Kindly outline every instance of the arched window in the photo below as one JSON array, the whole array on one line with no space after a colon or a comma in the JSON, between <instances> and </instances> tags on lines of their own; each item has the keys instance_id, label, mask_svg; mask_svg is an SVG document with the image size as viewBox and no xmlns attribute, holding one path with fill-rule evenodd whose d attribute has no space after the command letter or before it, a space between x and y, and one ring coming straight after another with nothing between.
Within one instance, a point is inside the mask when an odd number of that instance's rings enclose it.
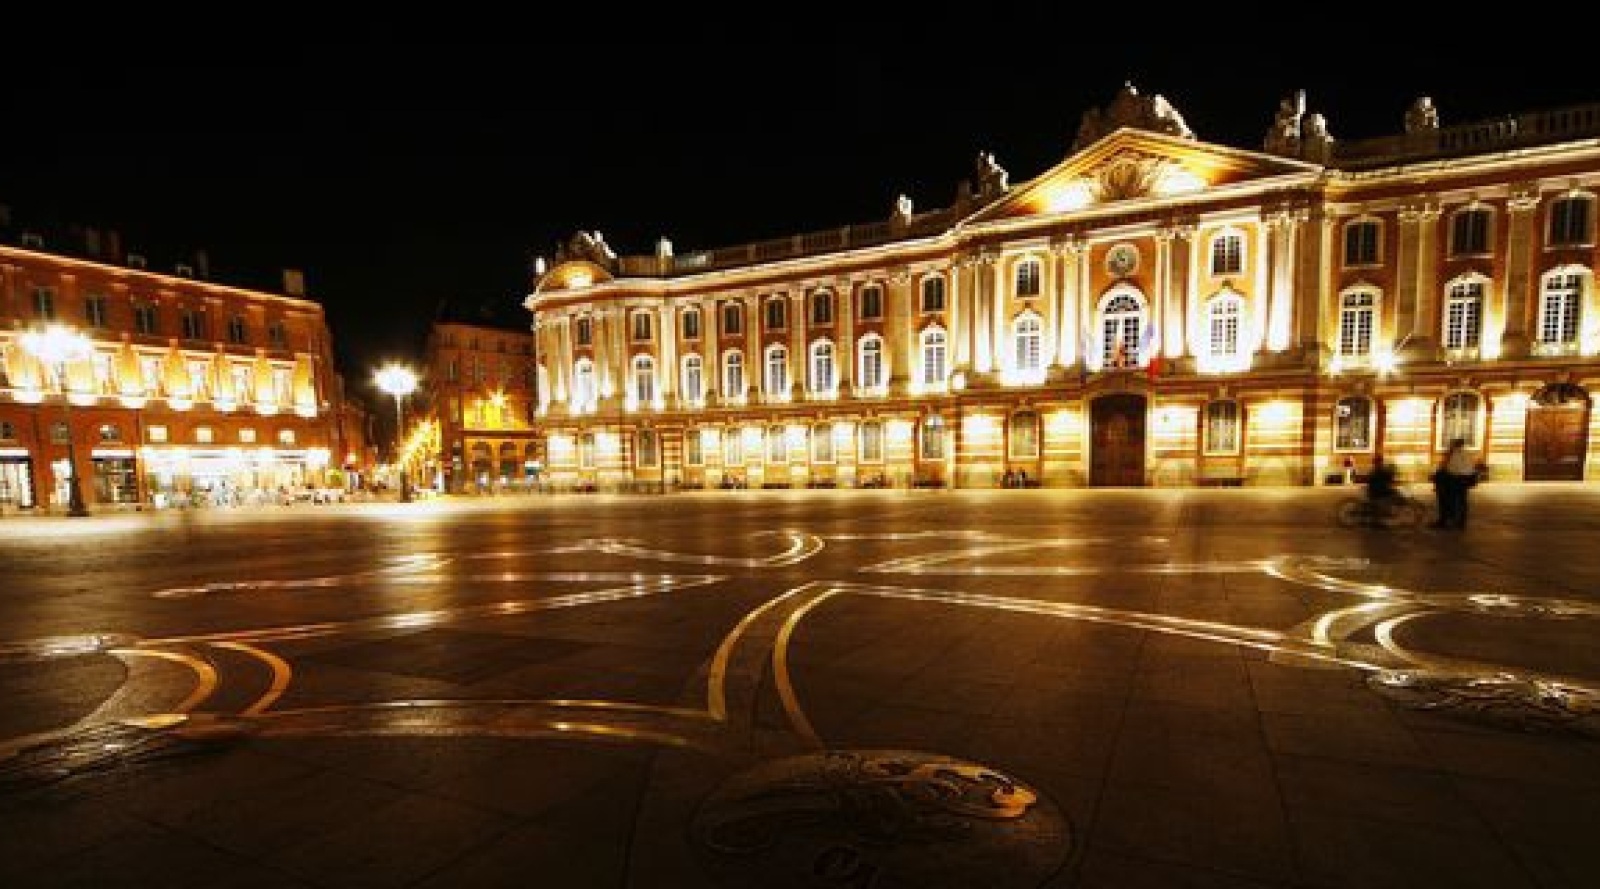
<instances>
[{"instance_id":1,"label":"arched window","mask_svg":"<svg viewBox=\"0 0 1600 889\"><path fill-rule=\"evenodd\" d=\"M766 352L764 387L764 392L769 398L786 396L789 390L787 349L780 345L769 346Z\"/></svg>"},{"instance_id":2,"label":"arched window","mask_svg":"<svg viewBox=\"0 0 1600 889\"><path fill-rule=\"evenodd\" d=\"M935 327L926 330L921 334L922 378L923 385L933 386L944 385L947 377L947 338L943 329Z\"/></svg>"},{"instance_id":3,"label":"arched window","mask_svg":"<svg viewBox=\"0 0 1600 889\"><path fill-rule=\"evenodd\" d=\"M1486 207L1473 206L1459 210L1451 217L1450 234L1450 252L1452 256L1486 255L1490 253L1490 226L1492 219L1492 211Z\"/></svg>"},{"instance_id":4,"label":"arched window","mask_svg":"<svg viewBox=\"0 0 1600 889\"><path fill-rule=\"evenodd\" d=\"M813 294L811 298L811 325L825 326L833 324L834 307L833 294L824 291Z\"/></svg>"},{"instance_id":5,"label":"arched window","mask_svg":"<svg viewBox=\"0 0 1600 889\"><path fill-rule=\"evenodd\" d=\"M1347 267L1369 266L1379 264L1381 257L1380 247L1381 241L1381 223L1376 220L1356 220L1347 224L1344 231L1343 265Z\"/></svg>"},{"instance_id":6,"label":"arched window","mask_svg":"<svg viewBox=\"0 0 1600 889\"><path fill-rule=\"evenodd\" d=\"M1144 323L1144 308L1142 300L1136 295L1129 293L1120 293L1108 298L1102 310L1102 366L1111 368L1135 366L1138 360L1141 330Z\"/></svg>"},{"instance_id":7,"label":"arched window","mask_svg":"<svg viewBox=\"0 0 1600 889\"><path fill-rule=\"evenodd\" d=\"M1448 394L1440 401L1437 446L1441 450L1446 449L1451 441L1461 438L1468 449L1477 449L1479 444L1482 413L1482 399L1474 392L1462 391Z\"/></svg>"},{"instance_id":8,"label":"arched window","mask_svg":"<svg viewBox=\"0 0 1600 889\"><path fill-rule=\"evenodd\" d=\"M811 459L813 463L833 463L835 459L833 432L833 423L824 423L813 426L810 431Z\"/></svg>"},{"instance_id":9,"label":"arched window","mask_svg":"<svg viewBox=\"0 0 1600 889\"><path fill-rule=\"evenodd\" d=\"M737 401L745 398L746 392L742 353L736 350L730 350L724 355L722 388L723 398Z\"/></svg>"},{"instance_id":10,"label":"arched window","mask_svg":"<svg viewBox=\"0 0 1600 889\"><path fill-rule=\"evenodd\" d=\"M1334 421L1334 449L1340 451L1365 451L1371 448L1374 414L1371 399L1363 396L1340 398L1336 405Z\"/></svg>"},{"instance_id":11,"label":"arched window","mask_svg":"<svg viewBox=\"0 0 1600 889\"><path fill-rule=\"evenodd\" d=\"M584 358L575 363L573 374L572 399L572 408L576 411L592 410L597 402L597 393L594 364L590 359Z\"/></svg>"},{"instance_id":12,"label":"arched window","mask_svg":"<svg viewBox=\"0 0 1600 889\"><path fill-rule=\"evenodd\" d=\"M1204 440L1203 446L1205 454L1237 454L1240 448L1240 411L1238 402L1234 400L1218 400L1207 403L1205 411Z\"/></svg>"},{"instance_id":13,"label":"arched window","mask_svg":"<svg viewBox=\"0 0 1600 889\"><path fill-rule=\"evenodd\" d=\"M812 345L810 360L810 387L812 392L819 395L827 395L834 392L836 383L835 377L834 346L830 341L818 341Z\"/></svg>"},{"instance_id":14,"label":"arched window","mask_svg":"<svg viewBox=\"0 0 1600 889\"><path fill-rule=\"evenodd\" d=\"M1583 246L1591 243L1593 200L1589 195L1573 194L1553 200L1550 204L1549 212L1548 245L1553 246Z\"/></svg>"},{"instance_id":15,"label":"arched window","mask_svg":"<svg viewBox=\"0 0 1600 889\"><path fill-rule=\"evenodd\" d=\"M1451 350L1470 350L1479 348L1484 300L1484 279L1476 277L1454 281L1447 289L1444 318L1444 348Z\"/></svg>"},{"instance_id":16,"label":"arched window","mask_svg":"<svg viewBox=\"0 0 1600 889\"><path fill-rule=\"evenodd\" d=\"M1224 365L1231 364L1241 358L1240 341L1240 329L1243 310L1243 300L1240 295L1231 291L1224 291L1211 299L1207 305L1208 344L1211 357Z\"/></svg>"},{"instance_id":17,"label":"arched window","mask_svg":"<svg viewBox=\"0 0 1600 889\"><path fill-rule=\"evenodd\" d=\"M922 420L920 432L920 458L924 460L939 460L945 458L946 450L945 444L946 426L941 416L933 413Z\"/></svg>"},{"instance_id":18,"label":"arched window","mask_svg":"<svg viewBox=\"0 0 1600 889\"><path fill-rule=\"evenodd\" d=\"M780 464L788 461L787 429L783 426L779 425L766 428L767 462L771 464Z\"/></svg>"},{"instance_id":19,"label":"arched window","mask_svg":"<svg viewBox=\"0 0 1600 889\"><path fill-rule=\"evenodd\" d=\"M1037 297L1041 291L1041 266L1038 260L1029 258L1018 262L1015 271L1015 297Z\"/></svg>"},{"instance_id":20,"label":"arched window","mask_svg":"<svg viewBox=\"0 0 1600 889\"><path fill-rule=\"evenodd\" d=\"M1215 277L1228 276L1238 276L1244 273L1244 239L1242 233L1230 229L1218 233L1211 239L1210 262L1210 274Z\"/></svg>"},{"instance_id":21,"label":"arched window","mask_svg":"<svg viewBox=\"0 0 1600 889\"><path fill-rule=\"evenodd\" d=\"M1587 269L1569 267L1552 271L1544 275L1540 297L1538 342L1548 348L1576 345L1582 298L1588 275Z\"/></svg>"},{"instance_id":22,"label":"arched window","mask_svg":"<svg viewBox=\"0 0 1600 889\"><path fill-rule=\"evenodd\" d=\"M703 359L698 355L688 355L683 359L682 378L682 397L691 404L700 404L704 398Z\"/></svg>"},{"instance_id":23,"label":"arched window","mask_svg":"<svg viewBox=\"0 0 1600 889\"><path fill-rule=\"evenodd\" d=\"M923 280L921 290L921 311L926 312L942 312L945 308L945 281L943 277L936 275L931 275Z\"/></svg>"},{"instance_id":24,"label":"arched window","mask_svg":"<svg viewBox=\"0 0 1600 889\"><path fill-rule=\"evenodd\" d=\"M655 370L653 358L646 355L638 355L633 360L633 394L636 403L641 406L651 405L654 401L655 395Z\"/></svg>"},{"instance_id":25,"label":"arched window","mask_svg":"<svg viewBox=\"0 0 1600 889\"><path fill-rule=\"evenodd\" d=\"M1032 411L1019 411L1011 416L1009 424L1009 456L1016 459L1027 459L1039 457L1039 415Z\"/></svg>"},{"instance_id":26,"label":"arched window","mask_svg":"<svg viewBox=\"0 0 1600 889\"><path fill-rule=\"evenodd\" d=\"M1378 293L1371 290L1358 290L1345 293L1341 298L1340 318L1337 355L1347 358L1364 358L1371 355L1378 303Z\"/></svg>"},{"instance_id":27,"label":"arched window","mask_svg":"<svg viewBox=\"0 0 1600 889\"><path fill-rule=\"evenodd\" d=\"M885 380L883 354L883 339L875 334L861 338L859 346L859 366L857 378L858 387L864 391L876 393L883 390Z\"/></svg>"},{"instance_id":28,"label":"arched window","mask_svg":"<svg viewBox=\"0 0 1600 889\"><path fill-rule=\"evenodd\" d=\"M1014 323L1015 367L1018 373L1027 376L1035 376L1042 372L1042 325L1038 315L1029 312L1018 317Z\"/></svg>"}]
</instances>

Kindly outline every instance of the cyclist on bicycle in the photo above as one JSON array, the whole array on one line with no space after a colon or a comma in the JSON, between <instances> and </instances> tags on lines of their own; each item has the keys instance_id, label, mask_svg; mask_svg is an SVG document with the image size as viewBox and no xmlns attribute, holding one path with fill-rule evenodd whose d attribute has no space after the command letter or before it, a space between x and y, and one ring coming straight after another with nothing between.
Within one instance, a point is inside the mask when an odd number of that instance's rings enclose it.
<instances>
[{"instance_id":1,"label":"cyclist on bicycle","mask_svg":"<svg viewBox=\"0 0 1600 889\"><path fill-rule=\"evenodd\" d=\"M1393 466L1385 461L1381 454L1375 454L1372 466L1366 478L1366 493L1374 525L1382 517L1388 513L1398 496L1395 471Z\"/></svg>"}]
</instances>

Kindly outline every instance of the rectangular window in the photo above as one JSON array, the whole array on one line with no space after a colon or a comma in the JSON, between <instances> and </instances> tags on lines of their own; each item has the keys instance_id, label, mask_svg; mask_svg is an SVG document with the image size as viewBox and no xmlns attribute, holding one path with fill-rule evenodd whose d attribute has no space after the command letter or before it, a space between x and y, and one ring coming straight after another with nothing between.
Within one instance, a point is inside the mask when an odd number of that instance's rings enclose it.
<instances>
[{"instance_id":1,"label":"rectangular window","mask_svg":"<svg viewBox=\"0 0 1600 889\"><path fill-rule=\"evenodd\" d=\"M683 318L683 335L685 339L698 339L700 336L700 313L697 311L689 311L684 313Z\"/></svg>"},{"instance_id":2,"label":"rectangular window","mask_svg":"<svg viewBox=\"0 0 1600 889\"><path fill-rule=\"evenodd\" d=\"M786 325L786 307L782 297L770 299L764 303L765 313L765 327L770 330L782 330Z\"/></svg>"},{"instance_id":3,"label":"rectangular window","mask_svg":"<svg viewBox=\"0 0 1600 889\"><path fill-rule=\"evenodd\" d=\"M144 335L153 335L158 332L157 323L156 307L149 303L140 303L135 305L134 310L135 328L137 333Z\"/></svg>"},{"instance_id":4,"label":"rectangular window","mask_svg":"<svg viewBox=\"0 0 1600 889\"><path fill-rule=\"evenodd\" d=\"M882 289L874 284L863 288L861 292L860 317L864 320L874 320L881 319L883 315Z\"/></svg>"},{"instance_id":5,"label":"rectangular window","mask_svg":"<svg viewBox=\"0 0 1600 889\"><path fill-rule=\"evenodd\" d=\"M945 308L945 280L941 277L931 277L924 280L922 286L922 312L942 312Z\"/></svg>"},{"instance_id":6,"label":"rectangular window","mask_svg":"<svg viewBox=\"0 0 1600 889\"><path fill-rule=\"evenodd\" d=\"M1016 297L1036 297L1041 293L1040 263L1030 260L1019 264L1016 269Z\"/></svg>"},{"instance_id":7,"label":"rectangular window","mask_svg":"<svg viewBox=\"0 0 1600 889\"><path fill-rule=\"evenodd\" d=\"M273 322L268 325L267 330L269 343L272 348L279 349L285 348L287 339L284 325L280 322Z\"/></svg>"},{"instance_id":8,"label":"rectangular window","mask_svg":"<svg viewBox=\"0 0 1600 889\"><path fill-rule=\"evenodd\" d=\"M859 443L860 461L867 463L877 463L883 461L883 430L882 423L878 421L869 421L860 423L859 430Z\"/></svg>"},{"instance_id":9,"label":"rectangular window","mask_svg":"<svg viewBox=\"0 0 1600 889\"><path fill-rule=\"evenodd\" d=\"M253 428L241 428L238 433L239 442L243 444L254 444L257 440L257 431Z\"/></svg>"},{"instance_id":10,"label":"rectangular window","mask_svg":"<svg viewBox=\"0 0 1600 889\"><path fill-rule=\"evenodd\" d=\"M70 440L70 428L66 422L58 421L51 423L50 430L50 439L53 444L67 444Z\"/></svg>"},{"instance_id":11,"label":"rectangular window","mask_svg":"<svg viewBox=\"0 0 1600 889\"><path fill-rule=\"evenodd\" d=\"M685 461L688 465L695 466L703 465L703 446L702 431L697 429L689 429L686 434L684 442L685 450Z\"/></svg>"},{"instance_id":12,"label":"rectangular window","mask_svg":"<svg viewBox=\"0 0 1600 889\"><path fill-rule=\"evenodd\" d=\"M582 346L587 346L592 344L592 323L590 318L586 317L581 317L576 320L575 327L575 340L577 345Z\"/></svg>"},{"instance_id":13,"label":"rectangular window","mask_svg":"<svg viewBox=\"0 0 1600 889\"><path fill-rule=\"evenodd\" d=\"M146 428L146 436L149 442L154 443L166 443L169 439L168 427L164 425L151 425Z\"/></svg>"},{"instance_id":14,"label":"rectangular window","mask_svg":"<svg viewBox=\"0 0 1600 889\"><path fill-rule=\"evenodd\" d=\"M730 467L742 466L744 462L744 455L742 435L738 428L730 428L723 431L724 465Z\"/></svg>"},{"instance_id":15,"label":"rectangular window","mask_svg":"<svg viewBox=\"0 0 1600 889\"><path fill-rule=\"evenodd\" d=\"M55 320L55 288L41 286L33 288L33 298L35 314L39 319L47 321Z\"/></svg>"},{"instance_id":16,"label":"rectangular window","mask_svg":"<svg viewBox=\"0 0 1600 889\"><path fill-rule=\"evenodd\" d=\"M214 431L211 427L205 426L199 426L194 431L194 438L196 443L205 444L214 443Z\"/></svg>"},{"instance_id":17,"label":"rectangular window","mask_svg":"<svg viewBox=\"0 0 1600 889\"><path fill-rule=\"evenodd\" d=\"M1476 349L1479 345L1481 330L1481 309L1483 301L1483 288L1479 282L1457 284L1451 291L1447 300L1445 326L1445 348L1452 350Z\"/></svg>"},{"instance_id":18,"label":"rectangular window","mask_svg":"<svg viewBox=\"0 0 1600 889\"><path fill-rule=\"evenodd\" d=\"M813 325L822 326L831 325L833 321L833 296L828 293L819 293L812 296L812 317L811 321Z\"/></svg>"},{"instance_id":19,"label":"rectangular window","mask_svg":"<svg viewBox=\"0 0 1600 889\"><path fill-rule=\"evenodd\" d=\"M1013 416L1011 420L1008 452L1011 457L1017 459L1036 458L1039 454L1039 419L1037 414L1032 412L1023 412Z\"/></svg>"},{"instance_id":20,"label":"rectangular window","mask_svg":"<svg viewBox=\"0 0 1600 889\"><path fill-rule=\"evenodd\" d=\"M1243 266L1243 238L1235 233L1217 236L1212 243L1211 275L1216 276L1236 276L1242 274Z\"/></svg>"},{"instance_id":21,"label":"rectangular window","mask_svg":"<svg viewBox=\"0 0 1600 889\"><path fill-rule=\"evenodd\" d=\"M591 433L583 433L578 440L578 460L580 469L593 469L596 465L596 450L595 435Z\"/></svg>"},{"instance_id":22,"label":"rectangular window","mask_svg":"<svg viewBox=\"0 0 1600 889\"><path fill-rule=\"evenodd\" d=\"M121 431L120 427L114 424L101 424L98 428L98 436L100 441L104 443L116 443L122 441Z\"/></svg>"},{"instance_id":23,"label":"rectangular window","mask_svg":"<svg viewBox=\"0 0 1600 889\"><path fill-rule=\"evenodd\" d=\"M641 430L637 436L637 450L640 467L657 467L659 450L657 443L657 434L651 430Z\"/></svg>"},{"instance_id":24,"label":"rectangular window","mask_svg":"<svg viewBox=\"0 0 1600 889\"><path fill-rule=\"evenodd\" d=\"M811 460L816 463L830 463L835 462L833 432L833 427L829 425L821 425L810 428L811 443Z\"/></svg>"},{"instance_id":25,"label":"rectangular window","mask_svg":"<svg viewBox=\"0 0 1600 889\"><path fill-rule=\"evenodd\" d=\"M231 316L228 321L228 341L233 344L244 344L247 340L247 332L245 320L242 316Z\"/></svg>"},{"instance_id":26,"label":"rectangular window","mask_svg":"<svg viewBox=\"0 0 1600 889\"><path fill-rule=\"evenodd\" d=\"M0 421L0 440L11 441L17 439L16 426L10 421Z\"/></svg>"},{"instance_id":27,"label":"rectangular window","mask_svg":"<svg viewBox=\"0 0 1600 889\"><path fill-rule=\"evenodd\" d=\"M1238 402L1230 401L1213 401L1206 406L1205 439L1204 447L1207 454L1238 454L1240 420Z\"/></svg>"},{"instance_id":28,"label":"rectangular window","mask_svg":"<svg viewBox=\"0 0 1600 889\"><path fill-rule=\"evenodd\" d=\"M637 312L632 315L633 329L633 339L637 341L647 341L651 339L652 333L651 315L647 312Z\"/></svg>"},{"instance_id":29,"label":"rectangular window","mask_svg":"<svg viewBox=\"0 0 1600 889\"><path fill-rule=\"evenodd\" d=\"M208 361L188 361L186 367L191 398L196 399L207 397L210 391L210 372L211 366Z\"/></svg>"},{"instance_id":30,"label":"rectangular window","mask_svg":"<svg viewBox=\"0 0 1600 889\"><path fill-rule=\"evenodd\" d=\"M1478 255L1489 253L1488 234L1490 215L1489 211L1484 209L1470 209L1458 212L1452 219L1451 232L1451 250L1453 255Z\"/></svg>"},{"instance_id":31,"label":"rectangular window","mask_svg":"<svg viewBox=\"0 0 1600 889\"><path fill-rule=\"evenodd\" d=\"M95 351L92 356L95 390L102 394L116 394L116 382L113 355L107 352Z\"/></svg>"},{"instance_id":32,"label":"rectangular window","mask_svg":"<svg viewBox=\"0 0 1600 889\"><path fill-rule=\"evenodd\" d=\"M1344 266L1357 266L1376 265L1379 260L1379 233L1380 227L1377 222L1356 222L1348 225L1345 230L1344 249Z\"/></svg>"},{"instance_id":33,"label":"rectangular window","mask_svg":"<svg viewBox=\"0 0 1600 889\"><path fill-rule=\"evenodd\" d=\"M290 429L284 429L278 431L277 438L278 445L293 446L296 442L296 434L294 430Z\"/></svg>"},{"instance_id":34,"label":"rectangular window","mask_svg":"<svg viewBox=\"0 0 1600 889\"><path fill-rule=\"evenodd\" d=\"M162 393L162 360L159 356L140 355L139 362L142 386L145 395L156 395Z\"/></svg>"},{"instance_id":35,"label":"rectangular window","mask_svg":"<svg viewBox=\"0 0 1600 889\"><path fill-rule=\"evenodd\" d=\"M1363 451L1369 448L1370 441L1371 419L1371 401L1365 398L1348 398L1340 401L1336 407L1335 428L1335 450L1350 450Z\"/></svg>"},{"instance_id":36,"label":"rectangular window","mask_svg":"<svg viewBox=\"0 0 1600 889\"><path fill-rule=\"evenodd\" d=\"M253 369L245 365L236 365L230 368L235 398L242 402L250 402L255 400L255 391Z\"/></svg>"},{"instance_id":37,"label":"rectangular window","mask_svg":"<svg viewBox=\"0 0 1600 889\"><path fill-rule=\"evenodd\" d=\"M742 314L740 305L732 303L725 303L722 308L722 319L723 333L727 335L737 335L742 333Z\"/></svg>"},{"instance_id":38,"label":"rectangular window","mask_svg":"<svg viewBox=\"0 0 1600 889\"><path fill-rule=\"evenodd\" d=\"M945 428L941 418L934 416L924 421L921 428L921 442L920 455L922 460L940 460L945 458Z\"/></svg>"},{"instance_id":39,"label":"rectangular window","mask_svg":"<svg viewBox=\"0 0 1600 889\"><path fill-rule=\"evenodd\" d=\"M204 322L202 313L192 309L185 309L182 313L182 336L186 339L196 340L204 338Z\"/></svg>"},{"instance_id":40,"label":"rectangular window","mask_svg":"<svg viewBox=\"0 0 1600 889\"><path fill-rule=\"evenodd\" d=\"M1574 246L1587 244L1590 239L1589 231L1590 201L1587 197L1570 197L1553 201L1550 210L1549 242L1553 246Z\"/></svg>"},{"instance_id":41,"label":"rectangular window","mask_svg":"<svg viewBox=\"0 0 1600 889\"><path fill-rule=\"evenodd\" d=\"M775 426L767 428L767 463L772 464L786 463L788 459L787 442L787 433L785 428L781 426Z\"/></svg>"},{"instance_id":42,"label":"rectangular window","mask_svg":"<svg viewBox=\"0 0 1600 889\"><path fill-rule=\"evenodd\" d=\"M92 328L104 328L108 326L108 300L106 296L101 294L90 294L85 299L85 321Z\"/></svg>"}]
</instances>

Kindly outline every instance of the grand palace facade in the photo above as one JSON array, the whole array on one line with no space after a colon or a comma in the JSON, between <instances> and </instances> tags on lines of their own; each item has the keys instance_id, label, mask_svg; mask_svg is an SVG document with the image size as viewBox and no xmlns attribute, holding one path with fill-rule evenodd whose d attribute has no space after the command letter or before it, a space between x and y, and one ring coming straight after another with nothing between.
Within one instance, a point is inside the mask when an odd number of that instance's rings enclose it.
<instances>
[{"instance_id":1,"label":"grand palace facade","mask_svg":"<svg viewBox=\"0 0 1600 889\"><path fill-rule=\"evenodd\" d=\"M1313 485L1344 481L1383 454L1408 480L1422 479L1453 438L1464 438L1496 481L1600 479L1592 394L1600 378L1600 304L1594 293L1596 197L1600 182L1600 106L1538 112L1445 128L1428 99L1418 99L1394 136L1342 143L1299 94L1283 101L1260 151L1201 142L1170 103L1127 86L1108 107L1085 113L1074 147L1060 164L1019 185L986 153L950 206L920 213L902 196L885 220L678 256L664 239L652 255L618 256L597 233L578 233L538 275L525 302L533 317L545 479L574 486L788 487Z\"/></svg>"}]
</instances>

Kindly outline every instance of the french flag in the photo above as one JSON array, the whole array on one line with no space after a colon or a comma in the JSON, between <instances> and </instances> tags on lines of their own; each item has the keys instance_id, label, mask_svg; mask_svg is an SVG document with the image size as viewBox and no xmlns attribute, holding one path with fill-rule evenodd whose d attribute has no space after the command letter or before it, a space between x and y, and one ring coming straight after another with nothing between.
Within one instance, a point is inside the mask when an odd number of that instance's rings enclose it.
<instances>
[{"instance_id":1,"label":"french flag","mask_svg":"<svg viewBox=\"0 0 1600 889\"><path fill-rule=\"evenodd\" d=\"M1145 328L1142 335L1139 348L1139 358L1146 368L1148 374L1151 379L1156 378L1160 373L1162 358L1159 347L1156 325L1151 321Z\"/></svg>"}]
</instances>

